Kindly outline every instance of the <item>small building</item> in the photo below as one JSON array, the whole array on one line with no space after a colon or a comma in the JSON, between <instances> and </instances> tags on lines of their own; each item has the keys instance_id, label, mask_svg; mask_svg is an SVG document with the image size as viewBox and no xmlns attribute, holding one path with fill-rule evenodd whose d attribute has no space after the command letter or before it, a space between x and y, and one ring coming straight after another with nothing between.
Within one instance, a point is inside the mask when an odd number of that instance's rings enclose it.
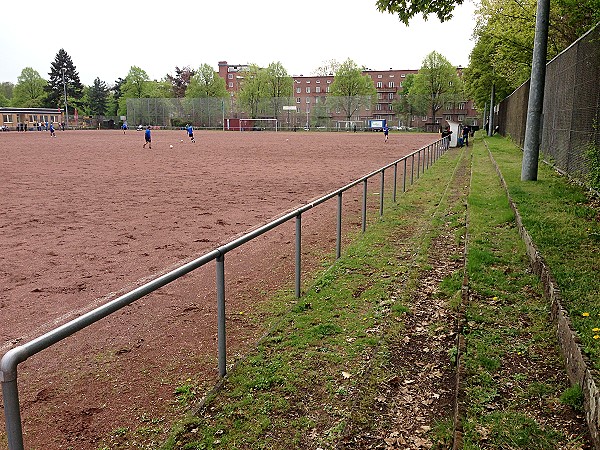
<instances>
[{"instance_id":1,"label":"small building","mask_svg":"<svg viewBox=\"0 0 600 450\"><path fill-rule=\"evenodd\" d=\"M38 124L42 124L44 127L52 123L56 126L63 122L63 111L56 108L14 108L4 107L0 109L0 129L8 131L12 130L17 131L30 131L38 129Z\"/></svg>"}]
</instances>

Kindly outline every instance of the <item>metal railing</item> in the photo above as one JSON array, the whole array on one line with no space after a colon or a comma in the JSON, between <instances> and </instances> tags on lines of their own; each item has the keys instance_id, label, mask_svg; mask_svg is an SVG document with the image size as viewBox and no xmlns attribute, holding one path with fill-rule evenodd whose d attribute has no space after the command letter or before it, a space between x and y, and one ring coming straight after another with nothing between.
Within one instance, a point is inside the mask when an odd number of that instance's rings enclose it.
<instances>
[{"instance_id":1,"label":"metal railing","mask_svg":"<svg viewBox=\"0 0 600 450\"><path fill-rule=\"evenodd\" d=\"M398 179L398 164L403 164L402 191L406 191L407 183L407 161L411 160L410 185L447 150L448 146L444 137L345 186L272 221L210 252L123 295L24 344L13 348L4 354L0 362L0 381L2 388L6 429L9 450L24 450L17 381L17 366L21 362L107 316L198 268L214 260L216 261L217 316L218 326L218 370L221 377L226 375L225 279L225 256L228 252L292 219L296 220L295 235L295 295L298 299L301 294L301 222L303 213L337 196L336 258L340 258L341 252L342 194L358 184L363 184L362 210L362 232L366 232L367 202L367 181L380 173L381 180L379 212L380 218L384 212L384 191L385 171L393 167L393 183L392 202L396 202Z\"/></svg>"}]
</instances>

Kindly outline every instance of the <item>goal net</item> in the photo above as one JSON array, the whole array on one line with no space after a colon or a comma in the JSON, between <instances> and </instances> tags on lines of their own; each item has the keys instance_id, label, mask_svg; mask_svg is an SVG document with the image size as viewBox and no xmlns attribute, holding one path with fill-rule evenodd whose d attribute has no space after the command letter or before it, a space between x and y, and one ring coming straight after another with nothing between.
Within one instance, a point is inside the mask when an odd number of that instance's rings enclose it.
<instances>
[{"instance_id":1,"label":"goal net","mask_svg":"<svg viewBox=\"0 0 600 450\"><path fill-rule=\"evenodd\" d=\"M256 118L254 119L239 119L240 131L259 131L263 130L276 131L278 130L278 119L274 118Z\"/></svg>"},{"instance_id":2,"label":"goal net","mask_svg":"<svg viewBox=\"0 0 600 450\"><path fill-rule=\"evenodd\" d=\"M336 123L336 130L339 131L346 131L363 130L364 126L364 122L357 120L337 120Z\"/></svg>"}]
</instances>

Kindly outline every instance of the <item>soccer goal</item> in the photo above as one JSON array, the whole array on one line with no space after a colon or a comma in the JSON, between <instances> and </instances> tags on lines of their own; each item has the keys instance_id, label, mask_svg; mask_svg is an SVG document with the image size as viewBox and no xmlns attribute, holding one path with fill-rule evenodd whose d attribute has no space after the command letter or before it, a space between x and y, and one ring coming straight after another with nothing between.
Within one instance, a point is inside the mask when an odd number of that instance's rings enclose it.
<instances>
[{"instance_id":1,"label":"soccer goal","mask_svg":"<svg viewBox=\"0 0 600 450\"><path fill-rule=\"evenodd\" d=\"M336 123L336 130L339 131L347 131L362 130L364 126L364 122L357 120L337 120Z\"/></svg>"},{"instance_id":2,"label":"soccer goal","mask_svg":"<svg viewBox=\"0 0 600 450\"><path fill-rule=\"evenodd\" d=\"M240 131L258 131L263 130L278 131L278 119L274 118L261 118L259 119L240 119Z\"/></svg>"}]
</instances>

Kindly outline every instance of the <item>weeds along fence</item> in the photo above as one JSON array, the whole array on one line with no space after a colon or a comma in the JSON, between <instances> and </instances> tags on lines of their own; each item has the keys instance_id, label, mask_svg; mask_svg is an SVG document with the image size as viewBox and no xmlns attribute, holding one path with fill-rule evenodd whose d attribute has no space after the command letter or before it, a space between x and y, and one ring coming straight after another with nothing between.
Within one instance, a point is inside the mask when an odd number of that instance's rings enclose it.
<instances>
[{"instance_id":1,"label":"weeds along fence","mask_svg":"<svg viewBox=\"0 0 600 450\"><path fill-rule=\"evenodd\" d=\"M596 187L600 187L600 23L547 64L546 70L540 152L547 161L551 161L556 167L583 182ZM508 135L523 149L528 104L529 80L500 103L498 113L499 132L503 135Z\"/></svg>"},{"instance_id":2,"label":"weeds along fence","mask_svg":"<svg viewBox=\"0 0 600 450\"><path fill-rule=\"evenodd\" d=\"M226 375L225 257L228 252L291 220L295 220L295 294L298 299L301 294L301 268L302 214L307 211L333 198L337 198L336 227L336 258L341 257L342 227L342 197L345 192L357 186L362 186L361 226L362 232L366 232L367 212L367 187L369 179L379 176L381 181L380 188L379 217L384 215L384 196L386 171L393 170L392 201L396 202L398 186L403 192L448 149L446 138L436 141L345 186L276 219L169 272L81 316L5 353L0 362L0 382L2 386L6 431L9 450L23 450L23 434L20 411L17 369L19 364L25 361L30 357L50 347L143 297L212 261L216 261L216 277L218 368L221 378ZM402 174L400 179L398 173L399 166Z\"/></svg>"}]
</instances>

